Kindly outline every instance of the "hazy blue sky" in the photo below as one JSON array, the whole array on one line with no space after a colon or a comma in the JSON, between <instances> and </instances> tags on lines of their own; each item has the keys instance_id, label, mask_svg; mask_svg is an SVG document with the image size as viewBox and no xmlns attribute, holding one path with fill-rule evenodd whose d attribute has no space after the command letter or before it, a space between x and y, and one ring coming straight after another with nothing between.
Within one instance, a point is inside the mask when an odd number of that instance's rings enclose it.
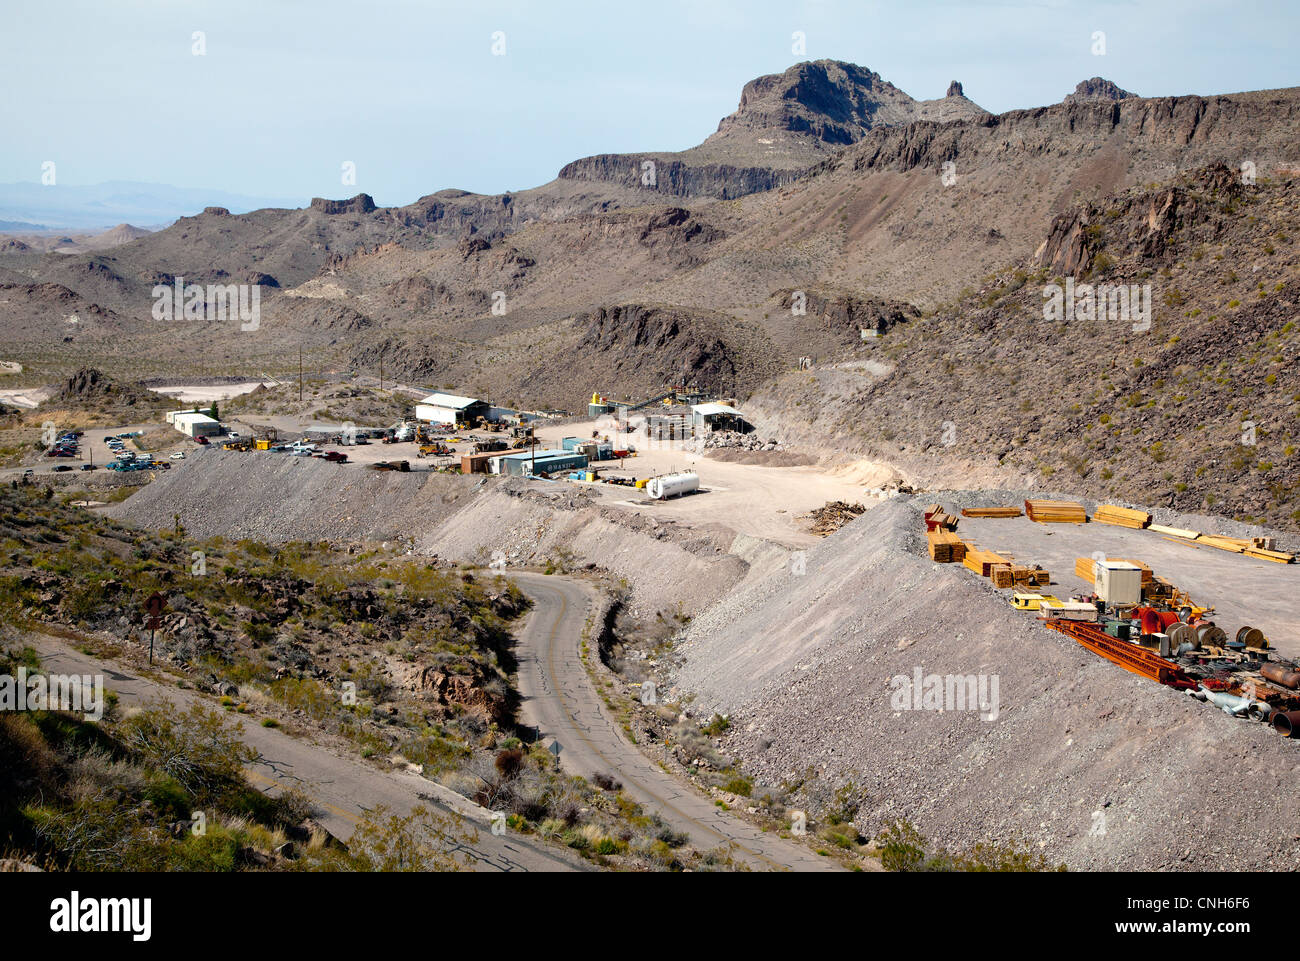
<instances>
[{"instance_id":1,"label":"hazy blue sky","mask_svg":"<svg viewBox=\"0 0 1300 961\"><path fill-rule=\"evenodd\" d=\"M494 193L549 181L565 162L590 153L685 148L703 140L735 108L744 82L806 59L835 58L866 65L918 99L938 97L958 78L969 97L993 112L1057 102L1080 80L1099 74L1143 95L1208 94L1296 85L1297 2L1112 2L912 2L671 0L594 2L382 0L4 0L0 5L0 58L6 75L0 101L0 182L38 181L43 160L55 160L60 184L132 180L282 197L345 196L364 190L383 205L402 204L447 186ZM342 162L356 163L356 187L341 184ZM791 33L806 33L807 55L792 54ZM493 31L505 32L506 55L492 55ZM1094 30L1106 34L1106 55L1092 55ZM193 32L205 33L206 55L193 56Z\"/></svg>"}]
</instances>

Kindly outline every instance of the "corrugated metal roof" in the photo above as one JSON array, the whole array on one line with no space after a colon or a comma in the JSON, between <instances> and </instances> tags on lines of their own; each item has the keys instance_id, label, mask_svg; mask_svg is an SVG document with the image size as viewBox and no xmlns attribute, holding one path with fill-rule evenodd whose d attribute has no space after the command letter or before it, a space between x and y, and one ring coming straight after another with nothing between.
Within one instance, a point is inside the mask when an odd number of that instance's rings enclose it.
<instances>
[{"instance_id":1,"label":"corrugated metal roof","mask_svg":"<svg viewBox=\"0 0 1300 961\"><path fill-rule=\"evenodd\" d=\"M719 414L728 414L736 416L743 416L742 412L728 405L719 403L706 403L702 404L692 405L692 411L699 414L707 416Z\"/></svg>"},{"instance_id":2,"label":"corrugated metal roof","mask_svg":"<svg viewBox=\"0 0 1300 961\"><path fill-rule=\"evenodd\" d=\"M217 423L216 420L205 414L194 412L181 412L176 416L175 421L185 424L206 423Z\"/></svg>"},{"instance_id":3,"label":"corrugated metal roof","mask_svg":"<svg viewBox=\"0 0 1300 961\"><path fill-rule=\"evenodd\" d=\"M433 406L444 407L449 409L462 410L473 404L481 402L477 399L463 396L444 393L433 393L418 403Z\"/></svg>"}]
</instances>

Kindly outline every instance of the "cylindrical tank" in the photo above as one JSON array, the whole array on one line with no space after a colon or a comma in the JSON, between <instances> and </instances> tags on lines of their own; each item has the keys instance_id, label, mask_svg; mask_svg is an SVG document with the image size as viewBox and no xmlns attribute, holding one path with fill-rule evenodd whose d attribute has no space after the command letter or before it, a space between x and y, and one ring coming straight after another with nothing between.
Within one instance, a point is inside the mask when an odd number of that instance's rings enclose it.
<instances>
[{"instance_id":1,"label":"cylindrical tank","mask_svg":"<svg viewBox=\"0 0 1300 961\"><path fill-rule=\"evenodd\" d=\"M697 491L699 487L699 478L697 474L692 472L685 472L656 477L649 479L645 488L651 499L664 499Z\"/></svg>"}]
</instances>

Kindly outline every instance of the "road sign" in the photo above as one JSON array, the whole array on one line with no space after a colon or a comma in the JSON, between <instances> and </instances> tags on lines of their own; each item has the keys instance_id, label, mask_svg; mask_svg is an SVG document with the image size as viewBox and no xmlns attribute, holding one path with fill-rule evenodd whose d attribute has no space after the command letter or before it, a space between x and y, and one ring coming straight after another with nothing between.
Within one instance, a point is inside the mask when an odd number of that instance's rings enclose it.
<instances>
[{"instance_id":1,"label":"road sign","mask_svg":"<svg viewBox=\"0 0 1300 961\"><path fill-rule=\"evenodd\" d=\"M151 632L149 660L152 665L154 644L154 632L161 627L161 615L166 605L166 600L160 593L154 592L147 598L144 606L149 615L146 625Z\"/></svg>"},{"instance_id":2,"label":"road sign","mask_svg":"<svg viewBox=\"0 0 1300 961\"><path fill-rule=\"evenodd\" d=\"M549 748L550 752L558 759L562 749L558 740L553 740Z\"/></svg>"}]
</instances>

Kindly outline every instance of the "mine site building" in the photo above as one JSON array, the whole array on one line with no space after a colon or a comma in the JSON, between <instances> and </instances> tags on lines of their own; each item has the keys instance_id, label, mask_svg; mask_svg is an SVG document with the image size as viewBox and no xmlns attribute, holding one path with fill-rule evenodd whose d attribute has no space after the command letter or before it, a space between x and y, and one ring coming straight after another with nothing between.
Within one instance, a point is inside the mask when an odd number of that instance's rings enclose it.
<instances>
[{"instance_id":1,"label":"mine site building","mask_svg":"<svg viewBox=\"0 0 1300 961\"><path fill-rule=\"evenodd\" d=\"M418 403L415 409L415 416L419 420L435 424L454 426L460 424L472 425L480 417L490 420L491 406L486 402L473 398L443 393L433 393Z\"/></svg>"},{"instance_id":2,"label":"mine site building","mask_svg":"<svg viewBox=\"0 0 1300 961\"><path fill-rule=\"evenodd\" d=\"M754 428L745 419L742 412L724 403L711 402L692 405L691 409L694 425L697 430L726 430L749 434Z\"/></svg>"},{"instance_id":3,"label":"mine site building","mask_svg":"<svg viewBox=\"0 0 1300 961\"><path fill-rule=\"evenodd\" d=\"M207 415L193 410L188 412L177 412L175 417L171 418L171 422L177 431L191 438L196 438L202 436L215 436L222 433L221 423Z\"/></svg>"}]
</instances>

